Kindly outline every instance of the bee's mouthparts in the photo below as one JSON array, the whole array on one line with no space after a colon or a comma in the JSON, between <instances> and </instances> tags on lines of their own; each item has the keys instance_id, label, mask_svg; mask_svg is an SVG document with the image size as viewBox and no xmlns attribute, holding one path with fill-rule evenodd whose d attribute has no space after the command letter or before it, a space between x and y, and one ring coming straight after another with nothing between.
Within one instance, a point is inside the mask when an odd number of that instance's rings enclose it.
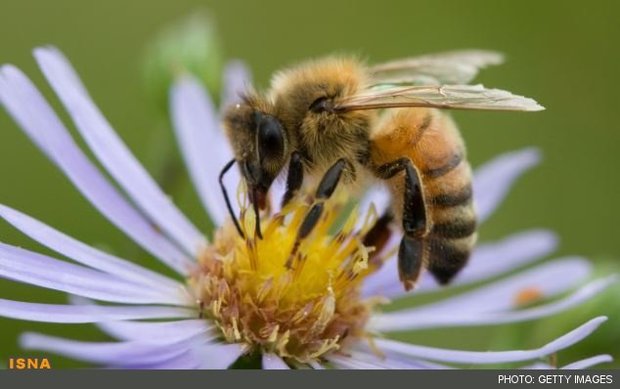
<instances>
[{"instance_id":1,"label":"bee's mouthparts","mask_svg":"<svg viewBox=\"0 0 620 389\"><path fill-rule=\"evenodd\" d=\"M267 191L261 188L256 187L249 191L249 199L252 204L257 204L258 208L262 210L266 209L267 205Z\"/></svg>"}]
</instances>

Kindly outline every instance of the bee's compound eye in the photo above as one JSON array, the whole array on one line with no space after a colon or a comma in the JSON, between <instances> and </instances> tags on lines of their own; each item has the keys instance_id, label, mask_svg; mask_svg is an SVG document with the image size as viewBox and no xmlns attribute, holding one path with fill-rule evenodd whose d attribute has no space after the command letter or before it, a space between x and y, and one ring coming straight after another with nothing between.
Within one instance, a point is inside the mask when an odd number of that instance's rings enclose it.
<instances>
[{"instance_id":1,"label":"bee's compound eye","mask_svg":"<svg viewBox=\"0 0 620 389\"><path fill-rule=\"evenodd\" d=\"M310 105L309 110L315 113L319 113L331 110L332 106L331 100L327 97L323 96L318 98Z\"/></svg>"},{"instance_id":2,"label":"bee's compound eye","mask_svg":"<svg viewBox=\"0 0 620 389\"><path fill-rule=\"evenodd\" d=\"M258 126L258 146L261 157L276 158L282 156L284 149L284 135L282 127L278 120L274 117L269 115L263 115Z\"/></svg>"}]
</instances>

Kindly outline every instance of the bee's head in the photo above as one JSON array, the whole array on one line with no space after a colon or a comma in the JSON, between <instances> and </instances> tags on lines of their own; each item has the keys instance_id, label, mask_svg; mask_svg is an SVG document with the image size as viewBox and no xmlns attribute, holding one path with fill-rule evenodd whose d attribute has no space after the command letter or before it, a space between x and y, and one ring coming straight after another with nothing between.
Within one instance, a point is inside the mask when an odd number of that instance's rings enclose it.
<instances>
[{"instance_id":1,"label":"bee's head","mask_svg":"<svg viewBox=\"0 0 620 389\"><path fill-rule=\"evenodd\" d=\"M288 153L288 142L287 135L280 121L275 115L270 104L259 99L246 97L244 101L229 108L224 117L224 124L230 142L233 147L236 161L247 184L250 201L262 210L266 207L267 193L273 182L285 165Z\"/></svg>"}]
</instances>

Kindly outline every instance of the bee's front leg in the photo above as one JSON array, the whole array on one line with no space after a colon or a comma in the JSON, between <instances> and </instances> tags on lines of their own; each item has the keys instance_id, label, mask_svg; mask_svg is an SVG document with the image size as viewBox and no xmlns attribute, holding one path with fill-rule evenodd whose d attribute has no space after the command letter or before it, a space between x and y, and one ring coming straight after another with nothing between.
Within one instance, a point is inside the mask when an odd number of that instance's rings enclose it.
<instances>
[{"instance_id":1,"label":"bee's front leg","mask_svg":"<svg viewBox=\"0 0 620 389\"><path fill-rule=\"evenodd\" d=\"M350 173L354 175L353 165L345 159L341 158L329 168L323 177L316 190L314 203L307 213L298 230L295 242L286 266L290 267L295 256L300 243L305 238L310 234L320 219L324 209L324 203L334 192L345 169L350 169Z\"/></svg>"},{"instance_id":2,"label":"bee's front leg","mask_svg":"<svg viewBox=\"0 0 620 389\"><path fill-rule=\"evenodd\" d=\"M302 159L301 155L298 151L294 151L291 155L290 159L288 172L287 174L286 191L281 201L281 207L284 208L288 203L296 194L302 185L304 176Z\"/></svg>"}]
</instances>

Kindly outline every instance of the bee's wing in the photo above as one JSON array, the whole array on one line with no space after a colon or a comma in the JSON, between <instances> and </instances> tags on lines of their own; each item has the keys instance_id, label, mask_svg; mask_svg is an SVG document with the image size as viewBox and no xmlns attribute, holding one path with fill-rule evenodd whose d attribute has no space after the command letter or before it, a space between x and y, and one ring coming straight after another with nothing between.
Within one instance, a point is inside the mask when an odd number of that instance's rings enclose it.
<instances>
[{"instance_id":1,"label":"bee's wing","mask_svg":"<svg viewBox=\"0 0 620 389\"><path fill-rule=\"evenodd\" d=\"M380 64L371 67L370 71L374 79L373 84L403 84L426 85L453 84L467 84L476 76L479 70L488 66L501 64L503 60L502 54L496 52L480 50L465 50L461 51L454 51L401 59Z\"/></svg>"},{"instance_id":2,"label":"bee's wing","mask_svg":"<svg viewBox=\"0 0 620 389\"><path fill-rule=\"evenodd\" d=\"M495 110L522 111L539 111L545 109L532 99L516 95L500 89L488 89L480 85L444 85L438 86L394 86L368 89L361 93L338 101L333 109L340 112L347 111L403 107L430 107L450 109Z\"/></svg>"}]
</instances>

